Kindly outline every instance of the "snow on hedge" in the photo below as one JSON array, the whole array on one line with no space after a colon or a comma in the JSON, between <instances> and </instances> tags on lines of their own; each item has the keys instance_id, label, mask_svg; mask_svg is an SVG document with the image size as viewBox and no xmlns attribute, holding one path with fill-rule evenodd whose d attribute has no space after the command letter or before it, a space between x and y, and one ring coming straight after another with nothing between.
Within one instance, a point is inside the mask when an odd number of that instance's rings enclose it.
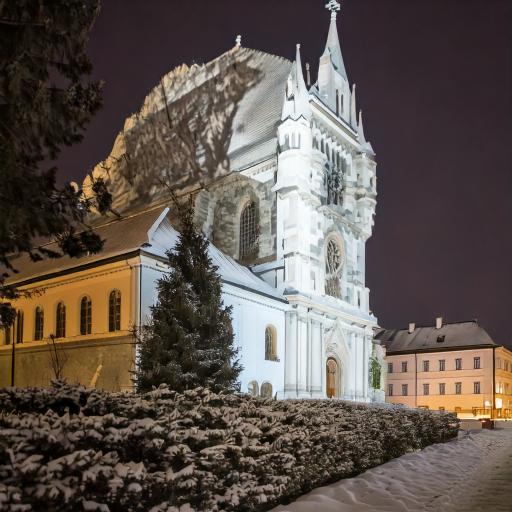
<instances>
[{"instance_id":1,"label":"snow on hedge","mask_svg":"<svg viewBox=\"0 0 512 512\"><path fill-rule=\"evenodd\" d=\"M353 475L403 454L456 436L458 428L455 416L395 407L358 404L334 400L277 401L240 394L216 394L201 388L178 394L164 387L143 395L110 393L57 383L51 389L0 389L0 510L119 511L263 511L300 495L318 486Z\"/></svg>"}]
</instances>

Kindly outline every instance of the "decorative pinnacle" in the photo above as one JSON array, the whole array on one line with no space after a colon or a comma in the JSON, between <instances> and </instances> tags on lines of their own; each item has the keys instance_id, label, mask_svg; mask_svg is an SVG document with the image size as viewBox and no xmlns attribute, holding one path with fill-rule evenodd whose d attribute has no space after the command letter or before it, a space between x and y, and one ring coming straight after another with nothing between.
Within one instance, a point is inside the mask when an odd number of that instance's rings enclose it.
<instances>
[{"instance_id":1,"label":"decorative pinnacle","mask_svg":"<svg viewBox=\"0 0 512 512\"><path fill-rule=\"evenodd\" d=\"M340 3L336 0L331 0L326 4L325 8L331 11L331 18L332 20L336 20L337 14L341 7Z\"/></svg>"},{"instance_id":2,"label":"decorative pinnacle","mask_svg":"<svg viewBox=\"0 0 512 512\"><path fill-rule=\"evenodd\" d=\"M237 48L241 47L242 40L242 36L241 35L237 35L236 38L236 46Z\"/></svg>"}]
</instances>

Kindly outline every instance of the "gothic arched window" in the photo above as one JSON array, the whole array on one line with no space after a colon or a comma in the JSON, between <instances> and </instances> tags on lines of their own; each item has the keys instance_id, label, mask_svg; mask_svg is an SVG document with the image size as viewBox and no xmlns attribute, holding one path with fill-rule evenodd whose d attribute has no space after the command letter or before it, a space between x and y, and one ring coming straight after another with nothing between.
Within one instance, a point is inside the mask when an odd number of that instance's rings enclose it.
<instances>
[{"instance_id":1,"label":"gothic arched window","mask_svg":"<svg viewBox=\"0 0 512 512\"><path fill-rule=\"evenodd\" d=\"M119 290L112 290L109 296L109 332L120 330L121 306L121 294Z\"/></svg>"},{"instance_id":2,"label":"gothic arched window","mask_svg":"<svg viewBox=\"0 0 512 512\"><path fill-rule=\"evenodd\" d=\"M331 238L327 241L325 258L326 260L326 265L325 290L326 294L334 297L341 298L340 276L344 260L343 250L341 245L335 238Z\"/></svg>"},{"instance_id":3,"label":"gothic arched window","mask_svg":"<svg viewBox=\"0 0 512 512\"><path fill-rule=\"evenodd\" d=\"M257 211L255 203L252 201L246 205L242 211L240 218L239 259L242 260L256 256L258 234L257 217Z\"/></svg>"},{"instance_id":4,"label":"gothic arched window","mask_svg":"<svg viewBox=\"0 0 512 512\"><path fill-rule=\"evenodd\" d=\"M34 340L43 340L44 320L44 310L38 305L35 310L34 323Z\"/></svg>"},{"instance_id":5,"label":"gothic arched window","mask_svg":"<svg viewBox=\"0 0 512 512\"><path fill-rule=\"evenodd\" d=\"M265 330L265 360L274 361L278 361L277 354L277 340L276 329L272 326L267 326Z\"/></svg>"},{"instance_id":6,"label":"gothic arched window","mask_svg":"<svg viewBox=\"0 0 512 512\"><path fill-rule=\"evenodd\" d=\"M62 338L66 336L66 308L64 302L59 302L57 306L56 315L56 335L55 333L56 338Z\"/></svg>"},{"instance_id":7,"label":"gothic arched window","mask_svg":"<svg viewBox=\"0 0 512 512\"><path fill-rule=\"evenodd\" d=\"M270 383L266 382L261 385L261 397L266 398L272 398L273 392L272 386Z\"/></svg>"},{"instance_id":8,"label":"gothic arched window","mask_svg":"<svg viewBox=\"0 0 512 512\"><path fill-rule=\"evenodd\" d=\"M16 317L16 343L22 343L23 341L24 316L23 311L19 310L18 311Z\"/></svg>"},{"instance_id":9,"label":"gothic arched window","mask_svg":"<svg viewBox=\"0 0 512 512\"><path fill-rule=\"evenodd\" d=\"M82 335L91 334L92 328L92 302L90 298L86 296L81 298L80 307L80 334Z\"/></svg>"}]
</instances>

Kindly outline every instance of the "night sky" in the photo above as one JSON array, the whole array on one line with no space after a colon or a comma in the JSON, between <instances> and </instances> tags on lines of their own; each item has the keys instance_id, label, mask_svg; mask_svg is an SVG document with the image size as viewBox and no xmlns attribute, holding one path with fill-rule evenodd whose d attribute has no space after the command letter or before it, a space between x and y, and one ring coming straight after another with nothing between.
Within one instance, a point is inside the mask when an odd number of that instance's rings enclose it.
<instances>
[{"instance_id":1,"label":"night sky","mask_svg":"<svg viewBox=\"0 0 512 512\"><path fill-rule=\"evenodd\" d=\"M350 81L357 84L358 107L364 109L365 131L377 154L378 200L375 232L367 246L367 283L371 290L371 308L383 327L405 327L409 321L430 325L439 314L450 322L477 318L498 343L512 344L512 21L512 1L504 0L344 0L338 22L343 55ZM94 77L105 80L104 107L91 123L82 144L65 150L59 162L61 178L79 180L99 161L106 157L127 116L139 109L144 98L162 75L181 63L207 62L233 46L236 34L243 34L243 45L293 59L296 42L301 42L303 62L310 62L315 78L318 60L324 48L330 19L322 0L194 0L103 0L102 12L91 34L89 51L94 67Z\"/></svg>"}]
</instances>

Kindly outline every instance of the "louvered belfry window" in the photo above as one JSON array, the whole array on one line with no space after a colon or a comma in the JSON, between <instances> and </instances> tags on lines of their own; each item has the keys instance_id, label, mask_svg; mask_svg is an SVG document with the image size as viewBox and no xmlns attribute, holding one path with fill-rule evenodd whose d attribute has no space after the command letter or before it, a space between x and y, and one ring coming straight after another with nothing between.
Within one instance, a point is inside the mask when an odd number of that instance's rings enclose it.
<instances>
[{"instance_id":1,"label":"louvered belfry window","mask_svg":"<svg viewBox=\"0 0 512 512\"><path fill-rule=\"evenodd\" d=\"M109 331L112 332L120 330L121 303L121 294L119 290L113 290L109 296Z\"/></svg>"},{"instance_id":2,"label":"louvered belfry window","mask_svg":"<svg viewBox=\"0 0 512 512\"><path fill-rule=\"evenodd\" d=\"M240 221L240 245L239 256L240 260L247 259L256 255L258 233L257 222L257 212L255 203L251 201L244 208L241 214Z\"/></svg>"}]
</instances>

